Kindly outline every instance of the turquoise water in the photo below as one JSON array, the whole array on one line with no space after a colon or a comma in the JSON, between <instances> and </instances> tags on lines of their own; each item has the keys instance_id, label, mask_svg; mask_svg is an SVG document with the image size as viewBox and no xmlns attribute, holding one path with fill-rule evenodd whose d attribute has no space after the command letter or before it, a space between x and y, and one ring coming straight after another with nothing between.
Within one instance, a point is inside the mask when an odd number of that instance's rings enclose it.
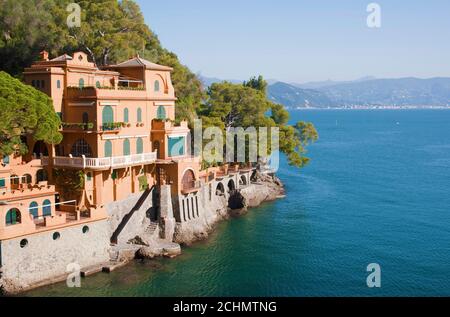
<instances>
[{"instance_id":1,"label":"turquoise water","mask_svg":"<svg viewBox=\"0 0 450 317\"><path fill-rule=\"evenodd\" d=\"M279 175L286 185L287 198L255 208L246 216L222 223L208 241L183 249L183 254L178 259L137 262L111 274L101 274L82 280L82 289L68 289L64 283L32 291L27 295L89 296L93 295L140 296L321 296L450 295L450 111L441 110L381 111L362 111L306 111L293 113L293 118L313 121L320 133L320 141L310 148L311 165L301 171L288 167L283 160ZM380 290L366 287L367 265L374 262L380 264L382 273Z\"/></svg>"}]
</instances>

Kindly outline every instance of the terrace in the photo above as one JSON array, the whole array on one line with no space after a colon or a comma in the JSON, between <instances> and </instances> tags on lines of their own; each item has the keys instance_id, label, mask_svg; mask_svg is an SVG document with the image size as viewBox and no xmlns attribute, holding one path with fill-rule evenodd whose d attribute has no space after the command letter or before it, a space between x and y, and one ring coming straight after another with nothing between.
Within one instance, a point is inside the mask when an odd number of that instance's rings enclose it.
<instances>
[{"instance_id":1,"label":"terrace","mask_svg":"<svg viewBox=\"0 0 450 317\"><path fill-rule=\"evenodd\" d=\"M125 167L130 166L137 165L150 164L156 162L157 156L157 151L154 152L128 155L126 156L106 157L100 158L89 158L84 156L80 157L73 157L69 155L68 157L62 157L58 156L53 158L52 162L54 167L62 167L82 169L105 169ZM42 157L42 165L49 165L49 157Z\"/></svg>"}]
</instances>

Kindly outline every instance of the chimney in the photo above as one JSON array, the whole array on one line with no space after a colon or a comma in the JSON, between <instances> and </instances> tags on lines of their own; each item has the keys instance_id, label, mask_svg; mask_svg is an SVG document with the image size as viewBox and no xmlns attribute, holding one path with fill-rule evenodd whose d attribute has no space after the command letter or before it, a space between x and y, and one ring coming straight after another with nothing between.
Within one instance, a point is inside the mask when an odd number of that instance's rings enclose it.
<instances>
[{"instance_id":1,"label":"chimney","mask_svg":"<svg viewBox=\"0 0 450 317\"><path fill-rule=\"evenodd\" d=\"M48 52L44 50L45 51L40 52L41 61L48 61L49 59L49 54Z\"/></svg>"}]
</instances>

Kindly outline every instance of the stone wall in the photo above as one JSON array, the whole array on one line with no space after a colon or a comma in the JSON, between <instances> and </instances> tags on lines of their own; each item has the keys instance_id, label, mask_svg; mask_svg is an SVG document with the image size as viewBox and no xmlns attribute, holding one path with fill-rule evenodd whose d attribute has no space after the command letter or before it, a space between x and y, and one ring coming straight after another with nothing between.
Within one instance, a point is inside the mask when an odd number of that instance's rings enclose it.
<instances>
[{"instance_id":1,"label":"stone wall","mask_svg":"<svg viewBox=\"0 0 450 317\"><path fill-rule=\"evenodd\" d=\"M0 241L1 275L0 284L6 293L15 293L57 280L64 279L67 275L67 264L76 263L82 268L103 263L109 260L109 237L106 219L82 225L30 235L26 237L27 246L21 247L25 242L23 238ZM88 228L83 231L84 226Z\"/></svg>"},{"instance_id":2,"label":"stone wall","mask_svg":"<svg viewBox=\"0 0 450 317\"><path fill-rule=\"evenodd\" d=\"M153 202L155 193L155 189L152 189L129 196L127 199L110 203L106 207L108 218L108 227L109 235L116 244L125 244L130 240L138 236L143 236L150 223L150 213L156 213Z\"/></svg>"}]
</instances>

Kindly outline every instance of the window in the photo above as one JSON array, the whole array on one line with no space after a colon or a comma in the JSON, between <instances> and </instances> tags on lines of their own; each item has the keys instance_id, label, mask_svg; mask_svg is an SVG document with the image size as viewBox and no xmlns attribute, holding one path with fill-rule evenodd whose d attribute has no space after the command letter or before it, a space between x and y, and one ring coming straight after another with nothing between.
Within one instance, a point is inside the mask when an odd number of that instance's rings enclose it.
<instances>
[{"instance_id":1,"label":"window","mask_svg":"<svg viewBox=\"0 0 450 317\"><path fill-rule=\"evenodd\" d=\"M158 80L157 79L154 83L154 90L155 92L159 92L160 88L160 84Z\"/></svg>"},{"instance_id":2,"label":"window","mask_svg":"<svg viewBox=\"0 0 450 317\"><path fill-rule=\"evenodd\" d=\"M4 155L3 158L3 164L7 165L8 163L9 165L10 160L8 155Z\"/></svg>"},{"instance_id":3,"label":"window","mask_svg":"<svg viewBox=\"0 0 450 317\"><path fill-rule=\"evenodd\" d=\"M51 201L47 199L45 201L44 199L43 206L43 215L44 217L51 216Z\"/></svg>"},{"instance_id":4,"label":"window","mask_svg":"<svg viewBox=\"0 0 450 317\"><path fill-rule=\"evenodd\" d=\"M41 88L45 88L45 81L43 80L41 80Z\"/></svg>"},{"instance_id":5,"label":"window","mask_svg":"<svg viewBox=\"0 0 450 317\"><path fill-rule=\"evenodd\" d=\"M35 87L39 89L40 87L40 80L36 80L36 86Z\"/></svg>"},{"instance_id":6,"label":"window","mask_svg":"<svg viewBox=\"0 0 450 317\"><path fill-rule=\"evenodd\" d=\"M32 80L32 86L35 87L36 87L36 81L34 80Z\"/></svg>"},{"instance_id":7,"label":"window","mask_svg":"<svg viewBox=\"0 0 450 317\"><path fill-rule=\"evenodd\" d=\"M53 232L53 240L55 240L55 241L59 239L60 239L61 236L59 232L55 232L54 234Z\"/></svg>"},{"instance_id":8,"label":"window","mask_svg":"<svg viewBox=\"0 0 450 317\"><path fill-rule=\"evenodd\" d=\"M32 176L30 174L26 174L22 176L22 181L25 181L26 184L31 184L32 182Z\"/></svg>"},{"instance_id":9,"label":"window","mask_svg":"<svg viewBox=\"0 0 450 317\"><path fill-rule=\"evenodd\" d=\"M57 85L57 89L60 89L61 87L61 81L59 80L57 80L56 85Z\"/></svg>"},{"instance_id":10,"label":"window","mask_svg":"<svg viewBox=\"0 0 450 317\"><path fill-rule=\"evenodd\" d=\"M112 179L114 180L118 178L118 172L115 170L114 169L111 175Z\"/></svg>"},{"instance_id":11,"label":"window","mask_svg":"<svg viewBox=\"0 0 450 317\"><path fill-rule=\"evenodd\" d=\"M89 227L87 226L83 226L82 230L83 234L87 234L89 231Z\"/></svg>"},{"instance_id":12,"label":"window","mask_svg":"<svg viewBox=\"0 0 450 317\"><path fill-rule=\"evenodd\" d=\"M22 239L20 242L20 246L21 248L25 248L28 244L28 240L26 239Z\"/></svg>"},{"instance_id":13,"label":"window","mask_svg":"<svg viewBox=\"0 0 450 317\"><path fill-rule=\"evenodd\" d=\"M86 175L87 181L91 181L92 180L92 176L91 172L88 172Z\"/></svg>"},{"instance_id":14,"label":"window","mask_svg":"<svg viewBox=\"0 0 450 317\"><path fill-rule=\"evenodd\" d=\"M29 208L29 212L33 217L34 219L38 218L38 203L33 201L33 202L30 203Z\"/></svg>"},{"instance_id":15,"label":"window","mask_svg":"<svg viewBox=\"0 0 450 317\"><path fill-rule=\"evenodd\" d=\"M143 109L139 108L137 110L137 122L141 123L142 121L142 110Z\"/></svg>"},{"instance_id":16,"label":"window","mask_svg":"<svg viewBox=\"0 0 450 317\"><path fill-rule=\"evenodd\" d=\"M130 143L129 139L125 139L123 142L123 155L125 156L130 155Z\"/></svg>"},{"instance_id":17,"label":"window","mask_svg":"<svg viewBox=\"0 0 450 317\"><path fill-rule=\"evenodd\" d=\"M89 121L89 116L87 112L85 112L82 114L82 118L83 128L84 130L88 130L89 124L88 125Z\"/></svg>"},{"instance_id":18,"label":"window","mask_svg":"<svg viewBox=\"0 0 450 317\"><path fill-rule=\"evenodd\" d=\"M101 88L101 83L98 81L96 81L96 86L97 88Z\"/></svg>"},{"instance_id":19,"label":"window","mask_svg":"<svg viewBox=\"0 0 450 317\"><path fill-rule=\"evenodd\" d=\"M2 187L6 187L6 183L4 178L0 178L0 189Z\"/></svg>"},{"instance_id":20,"label":"window","mask_svg":"<svg viewBox=\"0 0 450 317\"><path fill-rule=\"evenodd\" d=\"M169 155L170 157L181 156L185 154L185 137L183 136L181 137L168 137L168 147Z\"/></svg>"},{"instance_id":21,"label":"window","mask_svg":"<svg viewBox=\"0 0 450 317\"><path fill-rule=\"evenodd\" d=\"M142 154L143 152L143 142L142 138L137 138L136 143L136 154Z\"/></svg>"},{"instance_id":22,"label":"window","mask_svg":"<svg viewBox=\"0 0 450 317\"><path fill-rule=\"evenodd\" d=\"M12 185L19 185L20 183L20 178L16 175L11 175L10 180Z\"/></svg>"},{"instance_id":23,"label":"window","mask_svg":"<svg viewBox=\"0 0 450 317\"><path fill-rule=\"evenodd\" d=\"M103 129L106 130L111 130L112 128L111 124L114 122L114 115L113 108L110 106L105 106L102 111L102 119Z\"/></svg>"},{"instance_id":24,"label":"window","mask_svg":"<svg viewBox=\"0 0 450 317\"><path fill-rule=\"evenodd\" d=\"M106 140L104 146L104 157L112 157L112 142L110 140Z\"/></svg>"},{"instance_id":25,"label":"window","mask_svg":"<svg viewBox=\"0 0 450 317\"><path fill-rule=\"evenodd\" d=\"M14 225L20 223L21 223L21 216L20 212L17 208L13 208L8 211L6 215L6 224L7 226Z\"/></svg>"},{"instance_id":26,"label":"window","mask_svg":"<svg viewBox=\"0 0 450 317\"><path fill-rule=\"evenodd\" d=\"M73 145L71 149L71 155L76 157L80 157L83 155L87 157L92 157L92 151L89 144L83 139L78 139Z\"/></svg>"},{"instance_id":27,"label":"window","mask_svg":"<svg viewBox=\"0 0 450 317\"><path fill-rule=\"evenodd\" d=\"M124 108L124 114L123 112L124 119L123 119L125 123L128 123L129 121L129 112L128 108Z\"/></svg>"},{"instance_id":28,"label":"window","mask_svg":"<svg viewBox=\"0 0 450 317\"><path fill-rule=\"evenodd\" d=\"M166 114L165 107L163 106L159 106L157 109L157 119L164 120L166 119Z\"/></svg>"},{"instance_id":29,"label":"window","mask_svg":"<svg viewBox=\"0 0 450 317\"><path fill-rule=\"evenodd\" d=\"M79 80L79 87L80 89L84 88L84 80L85 79L81 78Z\"/></svg>"},{"instance_id":30,"label":"window","mask_svg":"<svg viewBox=\"0 0 450 317\"><path fill-rule=\"evenodd\" d=\"M46 170L42 169L41 169L39 170L38 170L36 175L37 181L38 183L42 181L47 181L48 179L48 175Z\"/></svg>"}]
</instances>

